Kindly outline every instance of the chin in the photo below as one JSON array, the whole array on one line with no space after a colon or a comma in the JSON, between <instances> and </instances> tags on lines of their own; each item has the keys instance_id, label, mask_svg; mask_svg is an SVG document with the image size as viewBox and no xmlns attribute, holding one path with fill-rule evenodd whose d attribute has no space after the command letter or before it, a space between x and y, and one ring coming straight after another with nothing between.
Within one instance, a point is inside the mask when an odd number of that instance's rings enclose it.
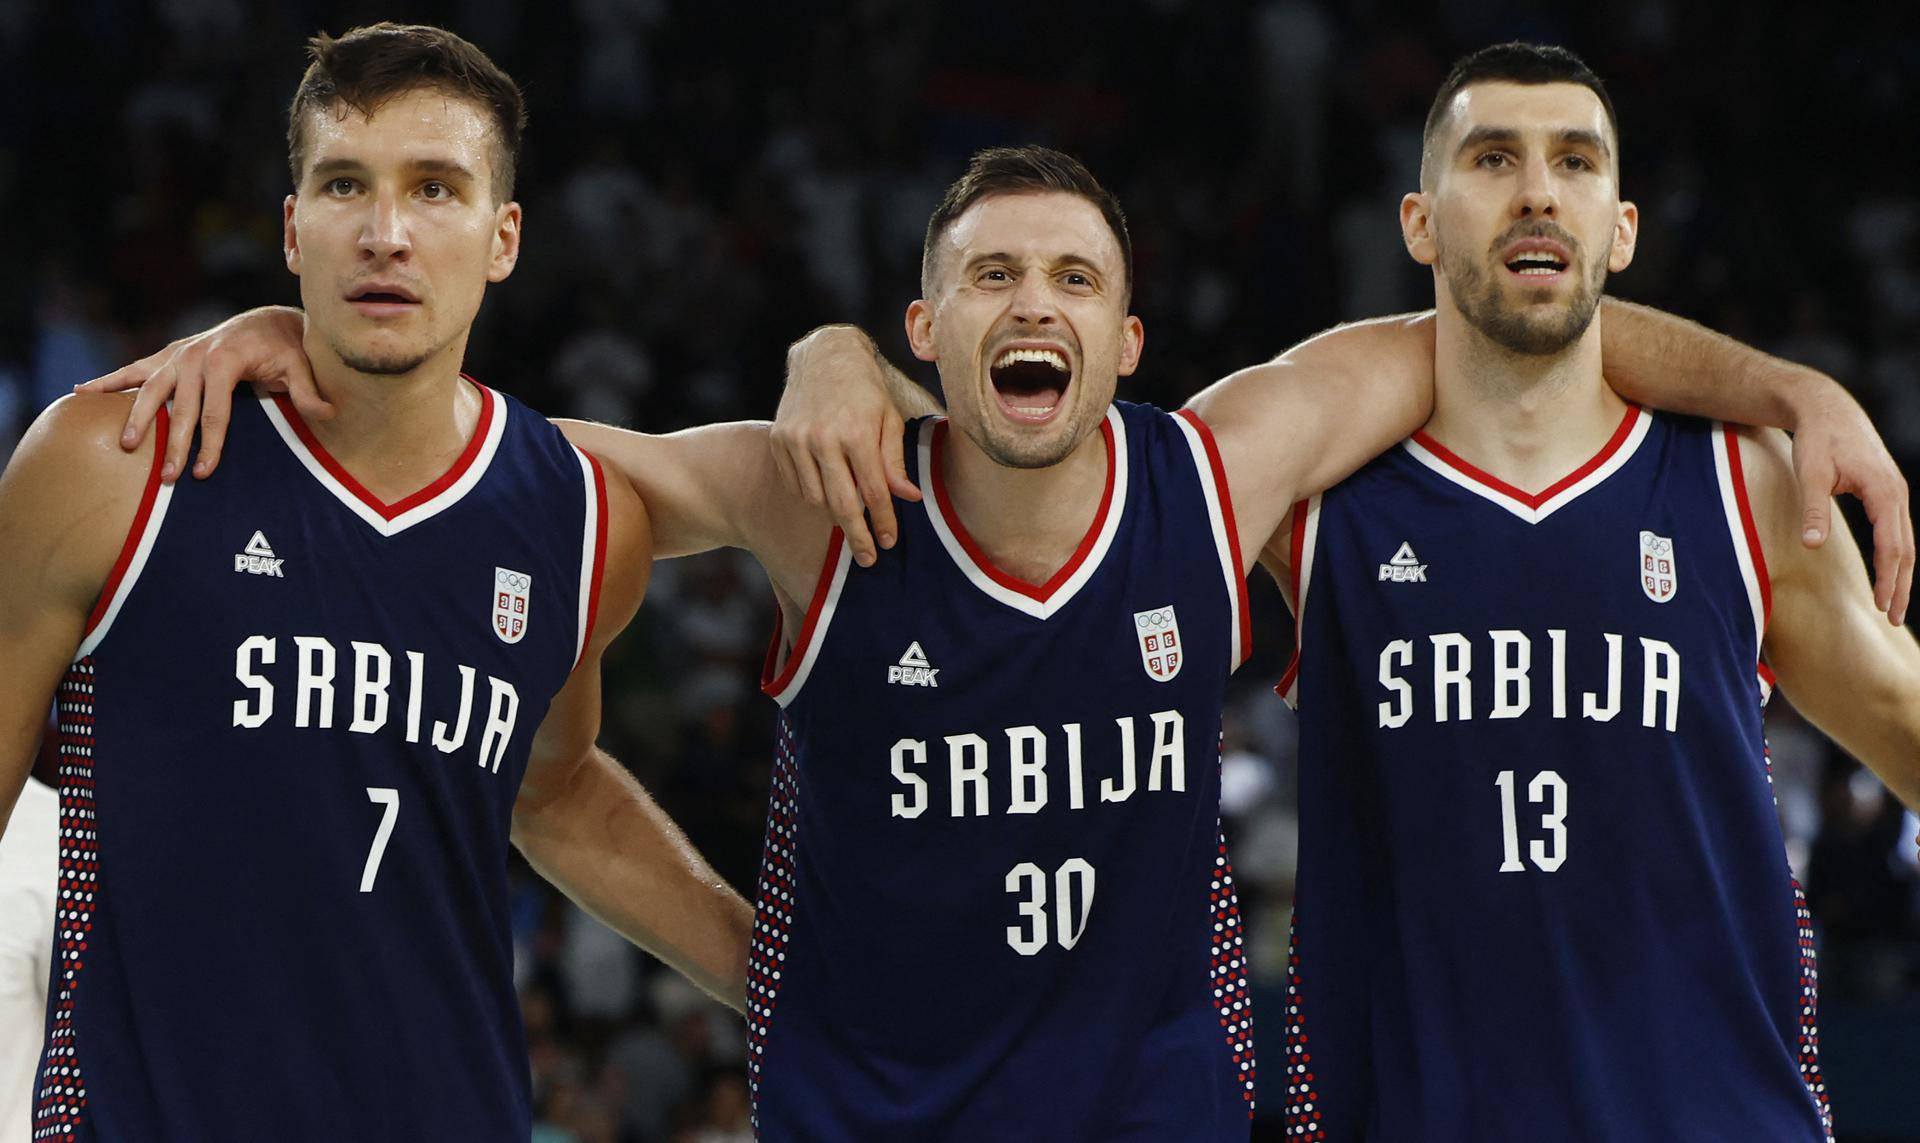
<instances>
[{"instance_id":1,"label":"chin","mask_svg":"<svg viewBox=\"0 0 1920 1143\"><path fill-rule=\"evenodd\" d=\"M336 352L346 367L362 374L388 376L408 374L416 370L432 356L431 351L419 349L363 346L359 347L335 346Z\"/></svg>"}]
</instances>

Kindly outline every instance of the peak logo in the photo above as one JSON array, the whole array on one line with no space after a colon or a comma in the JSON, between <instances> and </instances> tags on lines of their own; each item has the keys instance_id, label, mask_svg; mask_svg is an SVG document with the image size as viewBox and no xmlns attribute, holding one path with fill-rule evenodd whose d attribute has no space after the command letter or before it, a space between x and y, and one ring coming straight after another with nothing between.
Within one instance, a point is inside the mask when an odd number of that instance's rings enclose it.
<instances>
[{"instance_id":1,"label":"peak logo","mask_svg":"<svg viewBox=\"0 0 1920 1143\"><path fill-rule=\"evenodd\" d=\"M262 530L255 530L241 552L233 557L233 570L238 573L261 575L284 579L282 567L285 559L276 557Z\"/></svg>"},{"instance_id":2,"label":"peak logo","mask_svg":"<svg viewBox=\"0 0 1920 1143\"><path fill-rule=\"evenodd\" d=\"M920 686L936 688L939 669L932 667L919 641L913 641L895 665L888 666L888 683L906 686Z\"/></svg>"},{"instance_id":3,"label":"peak logo","mask_svg":"<svg viewBox=\"0 0 1920 1143\"><path fill-rule=\"evenodd\" d=\"M1414 583L1427 583L1427 564L1421 563L1411 547L1410 542L1404 541L1388 562L1379 565L1377 582Z\"/></svg>"}]
</instances>

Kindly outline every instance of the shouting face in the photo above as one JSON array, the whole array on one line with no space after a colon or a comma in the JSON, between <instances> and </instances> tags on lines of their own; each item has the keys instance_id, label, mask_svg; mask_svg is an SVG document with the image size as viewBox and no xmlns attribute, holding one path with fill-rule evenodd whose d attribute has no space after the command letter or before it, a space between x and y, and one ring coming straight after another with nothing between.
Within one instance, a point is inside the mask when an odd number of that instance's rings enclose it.
<instances>
[{"instance_id":1,"label":"shouting face","mask_svg":"<svg viewBox=\"0 0 1920 1143\"><path fill-rule=\"evenodd\" d=\"M1016 468L1044 468L1064 459L1099 426L1121 377L1133 373L1144 336L1139 319L1126 313L1127 286L1121 246L1096 205L1079 195L1061 192L1021 192L983 197L953 221L940 237L925 299L914 302L907 312L907 334L917 356L938 364L950 421L997 463Z\"/></svg>"}]
</instances>

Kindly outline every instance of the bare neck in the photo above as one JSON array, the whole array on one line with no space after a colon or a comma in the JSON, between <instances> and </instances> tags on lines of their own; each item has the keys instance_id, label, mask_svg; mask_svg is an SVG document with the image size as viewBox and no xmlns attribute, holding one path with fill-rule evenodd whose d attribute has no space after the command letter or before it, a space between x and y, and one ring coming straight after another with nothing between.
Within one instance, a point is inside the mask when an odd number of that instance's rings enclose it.
<instances>
[{"instance_id":1,"label":"bare neck","mask_svg":"<svg viewBox=\"0 0 1920 1143\"><path fill-rule=\"evenodd\" d=\"M465 449L478 425L483 398L477 387L463 380L458 372L459 354L440 353L412 372L399 375L369 375L349 368L309 331L305 346L320 394L336 409L333 418L308 425L326 451L374 495L386 502L398 501L441 477Z\"/></svg>"},{"instance_id":2,"label":"bare neck","mask_svg":"<svg viewBox=\"0 0 1920 1143\"><path fill-rule=\"evenodd\" d=\"M1518 354L1491 341L1445 305L1437 321L1435 361L1435 409L1425 431L1477 467L1529 493L1545 489L1599 453L1618 426L1627 406L1604 381L1601 369L1599 315L1579 339L1558 354L1545 356Z\"/></svg>"},{"instance_id":3,"label":"bare neck","mask_svg":"<svg viewBox=\"0 0 1920 1143\"><path fill-rule=\"evenodd\" d=\"M1023 469L1002 465L990 458L966 434L949 426L940 463L951 505L974 541L998 569L1033 584L1044 584L1069 561L1094 522L1107 482L1108 450L1104 432L1090 432L1062 462L1043 468Z\"/></svg>"}]
</instances>

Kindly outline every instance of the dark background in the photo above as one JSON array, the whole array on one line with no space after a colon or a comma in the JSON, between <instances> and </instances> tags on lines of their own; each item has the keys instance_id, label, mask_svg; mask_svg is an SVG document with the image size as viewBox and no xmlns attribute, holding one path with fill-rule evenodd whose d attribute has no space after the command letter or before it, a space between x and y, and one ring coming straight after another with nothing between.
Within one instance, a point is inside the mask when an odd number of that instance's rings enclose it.
<instances>
[{"instance_id":1,"label":"dark background","mask_svg":"<svg viewBox=\"0 0 1920 1143\"><path fill-rule=\"evenodd\" d=\"M1579 50L1609 83L1622 120L1624 192L1642 207L1640 255L1613 288L1835 374L1868 404L1909 474L1920 462L1920 25L1915 6L1794 5L1790 16L1724 3L1600 2L1560 17L1521 4L1266 2L704 4L633 0L252 4L236 0L0 0L0 216L9 222L7 272L0 275L0 457L37 410L71 385L251 304L298 299L279 252L285 121L307 34L385 18L442 23L477 42L524 85L532 115L517 194L526 207L526 251L512 280L492 290L469 351L468 371L544 410L665 430L718 418L771 416L787 343L819 321L860 320L906 365L899 315L916 293L919 238L932 203L976 147L1033 140L1076 152L1117 192L1131 215L1149 354L1121 395L1175 406L1205 383L1337 321L1430 305L1431 277L1404 256L1395 224L1397 198L1415 183L1421 118L1452 56L1504 38L1551 40ZM741 1026L518 870L516 933L543 1141L745 1140ZM1777 703L1770 720L1785 842L1821 925L1823 1052L1843 1139L1920 1139L1920 953L1916 953L1914 823L1867 777ZM771 608L757 568L727 553L661 565L642 617L611 654L605 742L640 774L726 876L751 893L768 779L773 706L752 687ZM1256 596L1256 653L1232 699L1224 806L1248 905L1267 1044L1276 1044L1294 835L1292 726L1269 690L1291 647L1284 607L1263 581Z\"/></svg>"}]
</instances>

